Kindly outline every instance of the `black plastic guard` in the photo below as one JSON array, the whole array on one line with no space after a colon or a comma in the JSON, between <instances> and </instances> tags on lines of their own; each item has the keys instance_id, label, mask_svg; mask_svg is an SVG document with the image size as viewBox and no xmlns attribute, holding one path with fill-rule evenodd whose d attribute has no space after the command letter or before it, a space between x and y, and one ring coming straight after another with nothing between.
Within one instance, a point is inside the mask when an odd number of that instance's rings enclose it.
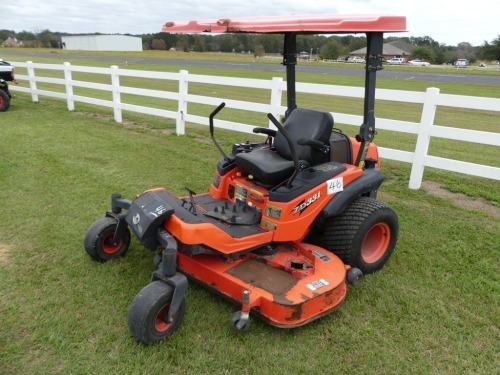
<instances>
[{"instance_id":1,"label":"black plastic guard","mask_svg":"<svg viewBox=\"0 0 500 375\"><path fill-rule=\"evenodd\" d=\"M384 178L379 168L368 168L364 170L363 175L346 186L345 186L343 191L336 194L332 200L326 205L321 214L322 219L335 216L343 212L350 203L360 195L376 192L383 181Z\"/></svg>"},{"instance_id":2,"label":"black plastic guard","mask_svg":"<svg viewBox=\"0 0 500 375\"><path fill-rule=\"evenodd\" d=\"M166 191L148 191L143 194L133 201L127 213L126 220L132 230L145 247L153 251L159 244L156 234L158 228L174 213L174 209L166 202Z\"/></svg>"}]
</instances>

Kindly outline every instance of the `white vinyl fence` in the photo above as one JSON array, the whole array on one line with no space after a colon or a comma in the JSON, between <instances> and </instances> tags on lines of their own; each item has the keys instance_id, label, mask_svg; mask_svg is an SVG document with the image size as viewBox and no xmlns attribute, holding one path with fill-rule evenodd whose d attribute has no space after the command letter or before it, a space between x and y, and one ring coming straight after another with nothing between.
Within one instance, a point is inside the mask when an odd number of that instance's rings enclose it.
<instances>
[{"instance_id":1,"label":"white vinyl fence","mask_svg":"<svg viewBox=\"0 0 500 375\"><path fill-rule=\"evenodd\" d=\"M29 83L29 87L11 85L12 90L31 94L33 101L38 101L39 95L66 99L68 110L74 110L75 102L80 102L113 108L116 122L122 122L122 110L160 116L176 120L176 131L178 135L185 135L185 122L208 125L208 118L189 114L187 110L189 102L216 106L224 101L229 108L265 113L271 113L277 118L285 113L286 107L282 105L282 94L286 89L286 82L281 78L263 80L190 74L185 70L175 73L120 69L116 66L106 68L74 66L66 62L62 65L33 63L29 61L25 63L18 62L12 63L15 67L23 67L27 69L27 75L16 74L16 78ZM420 122L416 123L382 118L377 118L377 128L398 132L404 132L418 135L415 150L411 152L379 147L379 152L382 158L410 163L412 164L409 186L412 190L420 188L425 166L491 179L500 180L500 168L427 155L431 137L436 137L495 146L500 146L500 133L479 131L433 125L437 106L442 106L499 112L499 117L495 120L500 127L500 99L442 94L435 88L428 88L426 92L418 92L377 89L376 96L377 100L424 104ZM199 83L250 88L266 89L270 91L270 104L265 104L189 94L188 83ZM307 93L356 98L363 98L365 88L303 83L297 83L297 93ZM178 82L178 91L174 92L122 86L119 79L123 76L174 81ZM173 100L179 102L177 111L166 110L122 103L120 94L131 94ZM110 84L86 82L72 79L72 72L104 74L110 76ZM106 91L112 93L112 101L73 94L73 87L79 87ZM241 123L218 120L214 120L217 127L248 133L251 133L254 126ZM363 120L362 116L331 112L337 123L359 126ZM35 69L64 71L64 79L44 77L35 75ZM64 93L37 89L38 82L65 85Z\"/></svg>"}]
</instances>

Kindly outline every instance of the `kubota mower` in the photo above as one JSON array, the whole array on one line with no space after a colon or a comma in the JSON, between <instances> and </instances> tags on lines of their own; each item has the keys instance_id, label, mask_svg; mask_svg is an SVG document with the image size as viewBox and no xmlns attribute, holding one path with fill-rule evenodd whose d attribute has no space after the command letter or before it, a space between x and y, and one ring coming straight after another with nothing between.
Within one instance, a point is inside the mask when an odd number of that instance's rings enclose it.
<instances>
[{"instance_id":1,"label":"kubota mower","mask_svg":"<svg viewBox=\"0 0 500 375\"><path fill-rule=\"evenodd\" d=\"M346 296L348 285L356 284L363 273L371 273L381 268L393 252L398 237L398 220L394 211L375 197L383 179L376 145L372 143L375 132L374 102L376 72L382 68L382 52L383 32L405 31L406 17L388 16L319 16L225 19L216 21L168 22L163 26L163 32L208 32L279 33L284 35L283 63L287 72L287 109L283 123L269 114L269 118L276 128L255 128L254 132L263 135L263 142L235 143L228 154L219 146L214 137L214 117L224 106L223 102L210 115L210 132L215 145L222 154L208 192L199 195L189 190L185 197L177 197L162 188L148 189L132 201L112 194L110 211L88 229L84 241L85 250L96 261L105 261L122 256L131 244L131 230L145 247L155 252L154 260L157 267L149 283L136 296L129 309L128 324L131 332L139 341L149 344L160 341L174 332L182 321L186 310L185 297L189 278L241 307L229 320L237 331L248 331L250 313L279 328L298 327L325 315L339 306ZM367 33L367 43L364 118L358 135L353 138L333 129L334 122L331 113L297 107L295 91L296 37L303 34L361 33ZM310 244L304 239L313 231L322 234L322 246Z\"/></svg>"}]
</instances>

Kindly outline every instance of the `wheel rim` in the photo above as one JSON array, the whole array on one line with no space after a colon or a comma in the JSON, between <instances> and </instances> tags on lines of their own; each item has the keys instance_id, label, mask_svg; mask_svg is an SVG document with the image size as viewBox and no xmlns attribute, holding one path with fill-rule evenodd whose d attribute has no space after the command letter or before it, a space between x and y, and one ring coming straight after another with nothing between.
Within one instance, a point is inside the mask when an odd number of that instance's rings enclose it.
<instances>
[{"instance_id":1,"label":"wheel rim","mask_svg":"<svg viewBox=\"0 0 500 375\"><path fill-rule=\"evenodd\" d=\"M364 262L369 263L374 263L383 257L387 250L391 238L391 234L389 225L385 223L376 223L367 233L363 241L361 249L361 255Z\"/></svg>"},{"instance_id":2,"label":"wheel rim","mask_svg":"<svg viewBox=\"0 0 500 375\"><path fill-rule=\"evenodd\" d=\"M102 250L107 254L111 255L116 253L119 251L123 244L123 239L120 239L116 245L113 245L113 240L115 233L113 232L106 236L102 244Z\"/></svg>"},{"instance_id":3,"label":"wheel rim","mask_svg":"<svg viewBox=\"0 0 500 375\"><path fill-rule=\"evenodd\" d=\"M164 305L160 310L156 316L155 321L155 329L159 332L161 333L166 331L172 326L173 322L167 323L166 321L168 317L169 307L169 305Z\"/></svg>"}]
</instances>

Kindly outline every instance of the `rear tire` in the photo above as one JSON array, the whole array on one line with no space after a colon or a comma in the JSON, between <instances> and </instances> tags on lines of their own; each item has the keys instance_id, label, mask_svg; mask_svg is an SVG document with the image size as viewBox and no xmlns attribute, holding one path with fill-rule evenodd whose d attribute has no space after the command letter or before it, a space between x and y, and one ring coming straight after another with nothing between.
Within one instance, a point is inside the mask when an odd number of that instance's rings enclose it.
<instances>
[{"instance_id":1,"label":"rear tire","mask_svg":"<svg viewBox=\"0 0 500 375\"><path fill-rule=\"evenodd\" d=\"M10 106L10 98L8 94L2 89L0 89L0 112L3 112L7 110Z\"/></svg>"},{"instance_id":2,"label":"rear tire","mask_svg":"<svg viewBox=\"0 0 500 375\"><path fill-rule=\"evenodd\" d=\"M382 268L393 252L398 238L399 227L397 215L392 209L383 202L367 197L360 197L350 204L342 214L327 220L324 232L324 247L338 256L343 262L359 269L364 273L372 273Z\"/></svg>"},{"instance_id":3,"label":"rear tire","mask_svg":"<svg viewBox=\"0 0 500 375\"><path fill-rule=\"evenodd\" d=\"M118 258L124 255L128 249L131 241L131 235L128 226L124 231L123 235L119 240L117 244L112 244L118 222L117 220L111 217L104 217L93 223L88 229L84 239L84 247L88 254L95 260L100 262L104 262L109 260Z\"/></svg>"}]
</instances>

